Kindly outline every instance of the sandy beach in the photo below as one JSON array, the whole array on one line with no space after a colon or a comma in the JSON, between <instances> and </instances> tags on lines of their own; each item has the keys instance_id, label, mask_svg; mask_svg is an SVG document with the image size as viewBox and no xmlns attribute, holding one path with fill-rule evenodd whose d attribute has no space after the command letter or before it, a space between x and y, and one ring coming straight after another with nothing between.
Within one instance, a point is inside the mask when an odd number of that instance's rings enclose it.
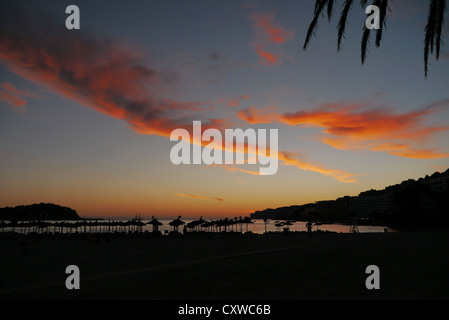
<instances>
[{"instance_id":1,"label":"sandy beach","mask_svg":"<svg viewBox=\"0 0 449 320\"><path fill-rule=\"evenodd\" d=\"M1 236L0 241L0 299L149 299L153 300L236 299L276 300L285 299L317 300L332 299L449 299L449 273L449 231L411 231L409 232L342 234L321 232L313 234L310 240L305 233L258 235L216 235L209 237L171 237L149 238L143 235L137 237L115 236L109 241L88 241L85 234L75 238L37 238L30 241L25 251L21 250L18 236ZM68 290L65 286L67 265L77 265L80 270L80 290ZM380 270L380 290L368 290L365 286L367 265L377 265Z\"/></svg>"}]
</instances>

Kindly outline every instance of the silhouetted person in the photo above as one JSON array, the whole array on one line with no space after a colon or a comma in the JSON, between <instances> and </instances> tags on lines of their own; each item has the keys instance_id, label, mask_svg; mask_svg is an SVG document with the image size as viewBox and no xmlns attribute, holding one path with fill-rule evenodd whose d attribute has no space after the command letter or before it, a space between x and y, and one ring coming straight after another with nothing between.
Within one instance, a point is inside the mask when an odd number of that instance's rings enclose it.
<instances>
[{"instance_id":1,"label":"silhouetted person","mask_svg":"<svg viewBox=\"0 0 449 320\"><path fill-rule=\"evenodd\" d=\"M307 225L306 223L308 237L311 238L312 230L312 225L313 225L311 221L308 221Z\"/></svg>"}]
</instances>

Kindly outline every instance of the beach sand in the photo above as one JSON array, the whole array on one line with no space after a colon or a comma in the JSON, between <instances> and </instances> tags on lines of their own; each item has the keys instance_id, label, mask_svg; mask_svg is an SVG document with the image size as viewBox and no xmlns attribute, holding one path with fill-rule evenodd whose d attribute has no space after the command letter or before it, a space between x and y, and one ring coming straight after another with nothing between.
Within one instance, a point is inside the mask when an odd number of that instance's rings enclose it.
<instances>
[{"instance_id":1,"label":"beach sand","mask_svg":"<svg viewBox=\"0 0 449 320\"><path fill-rule=\"evenodd\" d=\"M31 240L25 253L21 249L17 237L0 236L0 299L121 299L182 300L201 299L205 300L230 299L282 300L287 299L315 300L334 299L449 299L449 231L416 231L414 232L341 234L333 233L313 233L311 240L303 233L226 236L176 238L172 237L149 238L144 236L130 238L114 236L110 242L87 241L85 234L73 239L66 237L62 239L51 238ZM66 275L65 270L68 265L77 265L80 270L80 290L68 290L65 286ZM368 290L364 284L368 275L364 271L368 265L377 265L380 270L380 290Z\"/></svg>"}]
</instances>

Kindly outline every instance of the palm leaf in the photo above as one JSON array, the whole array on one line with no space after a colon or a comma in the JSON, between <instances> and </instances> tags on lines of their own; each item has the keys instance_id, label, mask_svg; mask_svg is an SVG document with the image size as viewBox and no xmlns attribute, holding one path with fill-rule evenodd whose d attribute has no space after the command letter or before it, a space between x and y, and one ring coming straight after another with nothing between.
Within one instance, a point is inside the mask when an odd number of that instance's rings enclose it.
<instances>
[{"instance_id":1,"label":"palm leaf","mask_svg":"<svg viewBox=\"0 0 449 320\"><path fill-rule=\"evenodd\" d=\"M442 30L444 23L444 15L446 11L447 7L446 6L446 0L440 0L437 12L436 21L436 27L435 25L436 31L436 59L439 59L440 48L441 42L441 36Z\"/></svg>"},{"instance_id":2,"label":"palm leaf","mask_svg":"<svg viewBox=\"0 0 449 320\"><path fill-rule=\"evenodd\" d=\"M364 30L362 38L361 47L361 61L363 65L365 61L366 59L366 54L369 43L370 33L371 30L365 27L364 26Z\"/></svg>"},{"instance_id":3,"label":"palm leaf","mask_svg":"<svg viewBox=\"0 0 449 320\"><path fill-rule=\"evenodd\" d=\"M332 16L333 10L334 0L328 0L327 6L327 10L328 20L330 21Z\"/></svg>"},{"instance_id":4,"label":"palm leaf","mask_svg":"<svg viewBox=\"0 0 449 320\"><path fill-rule=\"evenodd\" d=\"M367 0L361 0L360 3L361 7L364 8L365 8L367 4Z\"/></svg>"},{"instance_id":5,"label":"palm leaf","mask_svg":"<svg viewBox=\"0 0 449 320\"><path fill-rule=\"evenodd\" d=\"M424 53L425 73L426 77L428 73L428 61L429 51L433 53L435 38L436 18L438 7L439 0L430 0L429 5L428 16L428 20L425 29L425 42Z\"/></svg>"},{"instance_id":6,"label":"palm leaf","mask_svg":"<svg viewBox=\"0 0 449 320\"><path fill-rule=\"evenodd\" d=\"M346 25L347 17L353 3L353 0L345 0L341 14L338 26L338 42L337 49L340 50L341 46L341 42L344 35Z\"/></svg>"},{"instance_id":7,"label":"palm leaf","mask_svg":"<svg viewBox=\"0 0 449 320\"><path fill-rule=\"evenodd\" d=\"M383 28L385 27L386 23L386 13L388 6L388 0L376 0L375 3L379 3L377 5L379 8L380 13L379 29L377 30L376 39L376 46L379 47L382 39Z\"/></svg>"},{"instance_id":8,"label":"palm leaf","mask_svg":"<svg viewBox=\"0 0 449 320\"><path fill-rule=\"evenodd\" d=\"M315 10L314 8L315 15L308 29L304 45L303 44L303 48L305 51L307 47L310 40L313 35L315 35L315 31L318 26L318 20L328 0L316 0L315 5Z\"/></svg>"}]
</instances>

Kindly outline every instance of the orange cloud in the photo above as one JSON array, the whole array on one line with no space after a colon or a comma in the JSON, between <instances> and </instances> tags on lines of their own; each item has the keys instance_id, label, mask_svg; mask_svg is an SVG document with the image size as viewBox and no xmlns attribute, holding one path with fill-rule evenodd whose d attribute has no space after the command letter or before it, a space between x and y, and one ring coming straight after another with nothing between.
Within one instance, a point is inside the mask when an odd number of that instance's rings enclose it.
<instances>
[{"instance_id":1,"label":"orange cloud","mask_svg":"<svg viewBox=\"0 0 449 320\"><path fill-rule=\"evenodd\" d=\"M324 175L329 176L341 182L346 183L357 183L357 175L352 174L348 172L342 170L330 169L323 166L319 164L315 164L304 160L298 159L298 155L292 153L280 151L278 154L278 160L284 165L289 166L293 166L302 170L310 171L319 173ZM209 165L215 167L219 167L228 171L233 172L242 172L247 174L256 175L260 175L259 171L248 170L228 165Z\"/></svg>"},{"instance_id":2,"label":"orange cloud","mask_svg":"<svg viewBox=\"0 0 449 320\"><path fill-rule=\"evenodd\" d=\"M215 197L209 197L196 195L190 194L180 193L176 193L177 196L183 197L187 197L196 199L207 200L213 200L221 202L225 200L224 199Z\"/></svg>"},{"instance_id":3,"label":"orange cloud","mask_svg":"<svg viewBox=\"0 0 449 320\"><path fill-rule=\"evenodd\" d=\"M257 45L255 48L256 51L260 58L259 61L260 64L269 66L272 65L277 65L279 60L279 55L270 53L267 50L266 52L262 46L263 45Z\"/></svg>"},{"instance_id":4,"label":"orange cloud","mask_svg":"<svg viewBox=\"0 0 449 320\"><path fill-rule=\"evenodd\" d=\"M250 99L250 96L248 95L241 95L240 97L236 98L226 99L222 98L218 99L218 103L221 104L227 104L225 105L229 108L235 107L239 107L241 102L241 101Z\"/></svg>"},{"instance_id":5,"label":"orange cloud","mask_svg":"<svg viewBox=\"0 0 449 320\"><path fill-rule=\"evenodd\" d=\"M279 160L283 161L283 164L289 166L294 166L303 170L321 173L326 176L329 176L336 179L341 182L348 183L357 183L356 175L340 170L333 169L329 169L319 164L313 164L313 163L296 158L298 155L286 152L279 152L279 157L278 155Z\"/></svg>"},{"instance_id":6,"label":"orange cloud","mask_svg":"<svg viewBox=\"0 0 449 320\"><path fill-rule=\"evenodd\" d=\"M322 137L321 141L335 148L343 150L354 149L368 149L372 151L382 151L402 157L426 159L435 159L449 156L449 154L429 149L422 149L415 146L428 142L435 134L449 129L449 126L429 126L424 123L424 117L437 110L435 106L448 105L449 99L432 104L420 110L400 114L394 113L388 109L366 109L367 105L357 104L352 105L340 104L325 104L312 111L301 111L294 113L278 114L273 108L257 110L253 107L239 111L238 117L252 124L259 123L279 122L293 126L300 125L306 127L311 126L323 128L323 132L329 136Z\"/></svg>"},{"instance_id":7,"label":"orange cloud","mask_svg":"<svg viewBox=\"0 0 449 320\"><path fill-rule=\"evenodd\" d=\"M244 169L227 165L222 165L212 164L208 166L215 167L219 167L228 171L235 172L241 172L253 175L260 175L259 171L256 171Z\"/></svg>"},{"instance_id":8,"label":"orange cloud","mask_svg":"<svg viewBox=\"0 0 449 320\"><path fill-rule=\"evenodd\" d=\"M274 21L273 23L274 15L271 13L260 14L254 13L250 15L249 19L253 21L253 27L262 33L264 37L265 37L271 42L277 44L282 44L288 41L293 39L295 32L286 31L286 30L279 26L274 26Z\"/></svg>"},{"instance_id":9,"label":"orange cloud","mask_svg":"<svg viewBox=\"0 0 449 320\"><path fill-rule=\"evenodd\" d=\"M8 92L1 90L0 91L0 100L6 102L12 106L17 108L22 107L25 105L26 105L27 101Z\"/></svg>"},{"instance_id":10,"label":"orange cloud","mask_svg":"<svg viewBox=\"0 0 449 320\"><path fill-rule=\"evenodd\" d=\"M257 40L251 43L259 58L258 63L267 66L272 66L280 64L280 55L277 53L272 53L271 48L267 49L273 45L278 45L286 43L288 41L293 39L295 32L286 30L278 24L274 22L274 14L270 13L258 14L254 13L249 16L249 19L253 22L252 26L256 33Z\"/></svg>"},{"instance_id":11,"label":"orange cloud","mask_svg":"<svg viewBox=\"0 0 449 320\"><path fill-rule=\"evenodd\" d=\"M50 88L62 96L115 118L125 120L133 130L140 134L150 134L168 137L175 128L184 128L191 133L192 121L202 118L197 113L194 118L192 112L201 112L210 107L211 102L181 102L159 97L154 93L156 87L163 85L166 78L157 71L139 63L139 53L130 49L123 49L116 41L97 39L93 35L83 32L70 32L70 41L67 41L67 30L53 25L49 21L44 25L33 25L34 19L26 19L19 25L12 22L9 26L4 20L0 21L0 60L8 66L16 74ZM230 128L232 121L225 119L210 119L202 122L202 130L213 128L219 129ZM332 176L334 170L327 169L302 162L284 159L285 163ZM267 61L275 63L277 58L266 54ZM18 105L24 103L17 100L9 100ZM240 101L250 97L246 95L242 95ZM12 99L7 95L3 94L3 99ZM251 171L236 170L252 174ZM236 104L230 101L230 107ZM333 177L340 179L337 173Z\"/></svg>"},{"instance_id":12,"label":"orange cloud","mask_svg":"<svg viewBox=\"0 0 449 320\"><path fill-rule=\"evenodd\" d=\"M131 49L124 49L115 41L96 38L90 34L82 32L70 33L70 41L67 41L67 30L52 25L50 21L45 26L33 24L34 19L25 19L21 26L9 25L4 21L0 21L0 59L15 73L27 79L47 86L63 96L115 118L125 120L135 132L168 136L176 128L191 128L192 120L201 118L197 115L194 119L190 113L203 111L210 107L210 102L181 102L158 97L154 92L157 85L163 85L166 78L157 71L139 63L139 53ZM205 130L209 127L219 128L227 121L211 119L203 122ZM24 101L13 99L10 95L3 93L2 98L16 105L23 105Z\"/></svg>"},{"instance_id":13,"label":"orange cloud","mask_svg":"<svg viewBox=\"0 0 449 320\"><path fill-rule=\"evenodd\" d=\"M258 124L265 123L280 122L280 115L275 114L276 108L275 106L269 106L271 107L257 109L254 105L248 108L238 111L237 116L241 119L246 121L251 124Z\"/></svg>"},{"instance_id":14,"label":"orange cloud","mask_svg":"<svg viewBox=\"0 0 449 320\"><path fill-rule=\"evenodd\" d=\"M0 88L2 88L3 90L0 89L0 100L6 102L12 106L18 108L25 106L27 102L23 97L38 98L40 97L36 95L26 91L19 90L15 87L9 82L4 83L0 84Z\"/></svg>"},{"instance_id":15,"label":"orange cloud","mask_svg":"<svg viewBox=\"0 0 449 320\"><path fill-rule=\"evenodd\" d=\"M1 87L6 90L13 94L20 96L38 99L40 96L35 94L28 91L19 90L9 82L4 83L0 84L0 88Z\"/></svg>"}]
</instances>

